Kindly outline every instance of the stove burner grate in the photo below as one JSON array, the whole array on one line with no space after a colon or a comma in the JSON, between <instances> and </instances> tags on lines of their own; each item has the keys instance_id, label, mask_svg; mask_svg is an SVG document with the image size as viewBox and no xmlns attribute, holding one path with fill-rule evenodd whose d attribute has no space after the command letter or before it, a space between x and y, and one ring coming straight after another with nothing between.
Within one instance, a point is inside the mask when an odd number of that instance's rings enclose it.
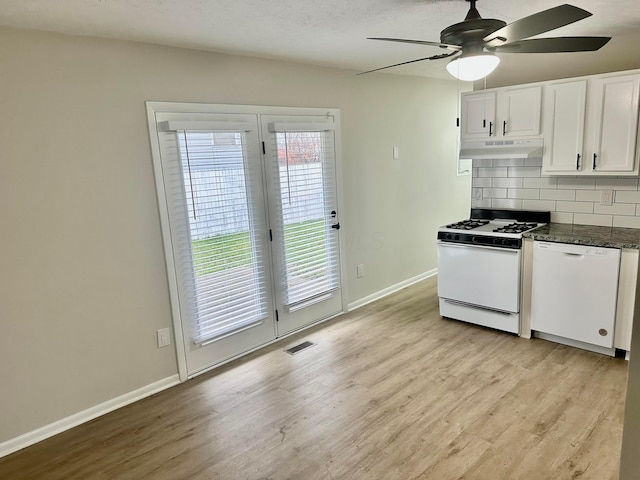
<instances>
[{"instance_id":1,"label":"stove burner grate","mask_svg":"<svg viewBox=\"0 0 640 480\"><path fill-rule=\"evenodd\" d=\"M500 233L516 233L514 234L522 233L529 230L537 227L539 225L536 223L527 223L515 222L508 225L494 229L493 232Z\"/></svg>"},{"instance_id":2,"label":"stove burner grate","mask_svg":"<svg viewBox=\"0 0 640 480\"><path fill-rule=\"evenodd\" d=\"M461 230L469 230L488 224L490 220L466 220L458 222L452 224L446 225L446 228Z\"/></svg>"}]
</instances>

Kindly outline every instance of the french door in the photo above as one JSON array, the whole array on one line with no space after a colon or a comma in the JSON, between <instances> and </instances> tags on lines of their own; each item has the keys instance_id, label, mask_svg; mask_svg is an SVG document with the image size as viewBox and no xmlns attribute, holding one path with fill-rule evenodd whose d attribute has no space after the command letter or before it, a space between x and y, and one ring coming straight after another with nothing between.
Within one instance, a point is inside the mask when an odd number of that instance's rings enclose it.
<instances>
[{"instance_id":1,"label":"french door","mask_svg":"<svg viewBox=\"0 0 640 480\"><path fill-rule=\"evenodd\" d=\"M307 116L261 115L261 123L265 146L270 219L273 235L272 248L278 333L282 335L321 319L337 314L342 310L339 234L340 225L338 211L335 150L335 124L331 116Z\"/></svg>"},{"instance_id":2,"label":"french door","mask_svg":"<svg viewBox=\"0 0 640 480\"><path fill-rule=\"evenodd\" d=\"M162 220L176 337L182 376L191 376L309 324L342 312L341 273L336 171L335 121L332 116L304 116L262 115L258 113L220 113L160 111L175 109L176 104L148 104L150 130Z\"/></svg>"}]
</instances>

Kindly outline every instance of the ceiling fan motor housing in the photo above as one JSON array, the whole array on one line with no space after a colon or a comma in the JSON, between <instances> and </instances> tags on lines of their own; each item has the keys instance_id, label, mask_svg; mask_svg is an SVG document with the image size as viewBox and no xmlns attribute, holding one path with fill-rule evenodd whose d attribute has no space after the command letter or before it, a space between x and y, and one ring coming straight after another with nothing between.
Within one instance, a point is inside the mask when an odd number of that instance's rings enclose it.
<instances>
[{"instance_id":1,"label":"ceiling fan motor housing","mask_svg":"<svg viewBox=\"0 0 640 480\"><path fill-rule=\"evenodd\" d=\"M499 29L506 26L506 22L496 19L490 19L476 18L451 25L441 31L440 36L441 43L461 46L466 49L467 46L471 47L475 45L484 46L483 40L486 36Z\"/></svg>"}]
</instances>

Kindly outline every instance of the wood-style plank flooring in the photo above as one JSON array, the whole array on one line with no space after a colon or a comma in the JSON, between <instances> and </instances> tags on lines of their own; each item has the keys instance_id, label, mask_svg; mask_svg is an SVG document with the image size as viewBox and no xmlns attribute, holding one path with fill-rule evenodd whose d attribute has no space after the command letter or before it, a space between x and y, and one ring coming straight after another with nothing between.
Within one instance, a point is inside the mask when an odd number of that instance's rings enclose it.
<instances>
[{"instance_id":1,"label":"wood-style plank flooring","mask_svg":"<svg viewBox=\"0 0 640 480\"><path fill-rule=\"evenodd\" d=\"M204 375L1 459L0 479L130 479L313 480L342 479L501 480L574 479L617 480L627 373L627 362L540 340L529 340L439 317L435 277ZM307 339L318 345L291 356L282 351Z\"/></svg>"}]
</instances>

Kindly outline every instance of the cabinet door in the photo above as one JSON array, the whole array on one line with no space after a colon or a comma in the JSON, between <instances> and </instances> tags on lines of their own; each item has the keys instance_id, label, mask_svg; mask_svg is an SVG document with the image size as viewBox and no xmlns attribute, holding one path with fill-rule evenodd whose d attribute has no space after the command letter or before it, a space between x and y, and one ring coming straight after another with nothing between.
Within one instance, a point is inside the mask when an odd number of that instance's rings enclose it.
<instances>
[{"instance_id":1,"label":"cabinet door","mask_svg":"<svg viewBox=\"0 0 640 480\"><path fill-rule=\"evenodd\" d=\"M635 167L635 151L637 135L640 80L640 74L600 78L594 80L592 85L593 99L591 114L592 122L589 139L592 143L589 153L591 166L595 172L633 172Z\"/></svg>"},{"instance_id":2,"label":"cabinet door","mask_svg":"<svg viewBox=\"0 0 640 480\"><path fill-rule=\"evenodd\" d=\"M497 132L498 136L512 137L535 136L540 135L541 86L534 87L509 89L500 90L498 98L498 119Z\"/></svg>"},{"instance_id":3,"label":"cabinet door","mask_svg":"<svg viewBox=\"0 0 640 480\"><path fill-rule=\"evenodd\" d=\"M496 92L483 92L477 93L466 93L462 95L461 116L461 140L467 140L488 139L495 134L495 122Z\"/></svg>"},{"instance_id":4,"label":"cabinet door","mask_svg":"<svg viewBox=\"0 0 640 480\"><path fill-rule=\"evenodd\" d=\"M586 80L572 82L551 84L545 87L544 131L545 141L545 151L543 159L543 174L568 174L575 175L584 170L583 141L585 120L586 88L587 84Z\"/></svg>"}]
</instances>

